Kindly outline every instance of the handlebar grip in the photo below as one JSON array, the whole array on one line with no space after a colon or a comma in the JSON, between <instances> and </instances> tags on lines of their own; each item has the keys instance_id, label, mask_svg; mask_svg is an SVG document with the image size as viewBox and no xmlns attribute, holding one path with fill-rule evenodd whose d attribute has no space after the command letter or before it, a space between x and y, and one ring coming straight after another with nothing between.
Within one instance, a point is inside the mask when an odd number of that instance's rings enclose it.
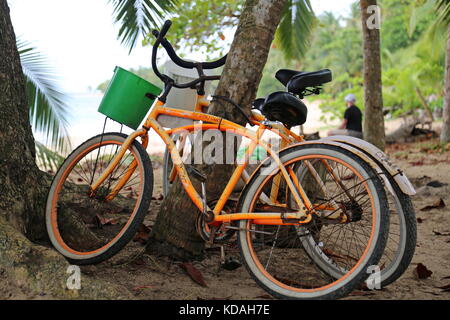
<instances>
[{"instance_id":1,"label":"handlebar grip","mask_svg":"<svg viewBox=\"0 0 450 320\"><path fill-rule=\"evenodd\" d=\"M170 28L172 24L171 20L166 20L164 24L159 33L158 39L159 38L161 40L165 37Z\"/></svg>"}]
</instances>

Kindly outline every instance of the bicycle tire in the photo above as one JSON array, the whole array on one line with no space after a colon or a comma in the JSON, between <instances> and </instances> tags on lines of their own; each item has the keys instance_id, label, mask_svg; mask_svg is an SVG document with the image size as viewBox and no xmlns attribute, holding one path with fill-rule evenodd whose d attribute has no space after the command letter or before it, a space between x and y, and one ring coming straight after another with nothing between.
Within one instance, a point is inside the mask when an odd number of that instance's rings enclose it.
<instances>
[{"instance_id":1,"label":"bicycle tire","mask_svg":"<svg viewBox=\"0 0 450 320\"><path fill-rule=\"evenodd\" d=\"M283 299L333 299L342 298L356 288L368 278L367 268L378 263L382 255L387 240L388 224L388 206L383 186L373 169L360 159L349 153L332 146L320 145L301 145L281 153L280 158L284 164L293 159L313 154L336 157L358 171L367 181L368 190L374 206L372 210L374 217L370 242L364 254L356 266L343 277L321 289L301 289L290 287L271 275L259 260L251 242L249 227L250 221L240 221L239 225L241 229L238 233L238 241L244 263L252 278L264 289L275 297ZM266 174L262 174L263 165L253 177L243 193L238 208L238 212L251 212L252 203L258 200L260 190L268 179ZM317 266L319 270L324 266Z\"/></svg>"},{"instance_id":2,"label":"bicycle tire","mask_svg":"<svg viewBox=\"0 0 450 320\"><path fill-rule=\"evenodd\" d=\"M66 180L76 165L84 159L88 157L89 153L97 147L101 148L110 144L118 147L123 144L127 137L127 135L120 133L107 133L105 134L96 136L86 141L73 151L66 159L57 172L53 180L47 197L46 214L46 223L48 235L55 249L65 257L71 264L82 265L97 264L110 258L119 252L133 237L142 223L149 208L152 195L153 185L153 174L151 161L147 153L143 147L138 141L134 141L128 150L137 161L138 174L141 178L139 184L140 190L139 195L129 219L127 220L125 225L111 241L97 250L84 252L79 249L74 249L67 244L61 235L58 220L57 203Z\"/></svg>"}]
</instances>

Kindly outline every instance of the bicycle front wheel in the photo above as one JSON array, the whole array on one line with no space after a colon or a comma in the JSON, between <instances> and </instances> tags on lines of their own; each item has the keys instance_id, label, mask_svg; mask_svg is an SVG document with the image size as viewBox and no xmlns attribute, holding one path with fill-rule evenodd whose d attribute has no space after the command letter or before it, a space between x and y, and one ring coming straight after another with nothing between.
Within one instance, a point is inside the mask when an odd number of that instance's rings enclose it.
<instances>
[{"instance_id":1,"label":"bicycle front wheel","mask_svg":"<svg viewBox=\"0 0 450 320\"><path fill-rule=\"evenodd\" d=\"M359 286L370 274L371 268L379 262L386 244L388 228L388 204L382 183L374 171L364 162L350 153L332 146L320 145L302 145L281 154L281 160L289 171L298 166L312 168L316 173L313 181L300 181L315 209L320 215L314 215L313 221L307 225L257 225L251 220L240 222L239 241L242 256L248 271L260 286L276 297L286 299L335 299L343 297ZM238 212L274 212L278 206L281 212L296 212L299 208L293 207L287 202L291 197L285 192L279 192L278 198L271 198L272 202L269 206L260 201L261 193L271 189L280 179L275 179L279 173L279 169L268 172L267 168L261 167L243 193ZM347 223L339 223L328 218L337 213L348 216ZM321 259L312 259L304 249L307 243L311 245ZM277 188L287 190L281 184Z\"/></svg>"},{"instance_id":2,"label":"bicycle front wheel","mask_svg":"<svg viewBox=\"0 0 450 320\"><path fill-rule=\"evenodd\" d=\"M152 165L148 155L140 143L134 141L125 153L119 163L95 192L91 192L91 185L100 177L119 151L127 136L119 133L110 133L94 137L85 142L69 155L60 168L54 178L47 198L46 217L47 230L51 241L55 248L73 264L94 264L99 263L111 257L121 250L133 237L148 211L152 195L153 181Z\"/></svg>"}]
</instances>

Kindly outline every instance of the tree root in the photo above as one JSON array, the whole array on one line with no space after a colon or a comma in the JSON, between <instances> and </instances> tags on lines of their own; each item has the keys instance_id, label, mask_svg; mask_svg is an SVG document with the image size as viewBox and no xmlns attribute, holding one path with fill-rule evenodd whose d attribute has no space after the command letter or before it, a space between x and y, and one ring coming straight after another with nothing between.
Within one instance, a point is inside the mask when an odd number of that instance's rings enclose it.
<instances>
[{"instance_id":1,"label":"tree root","mask_svg":"<svg viewBox=\"0 0 450 320\"><path fill-rule=\"evenodd\" d=\"M27 296L43 296L47 298L62 299L129 299L134 297L126 288L105 281L95 280L81 273L81 290L69 290L67 284L71 273L67 273L69 263L54 250L34 244L25 237L3 219L0 219L0 273L2 280L17 288Z\"/></svg>"}]
</instances>

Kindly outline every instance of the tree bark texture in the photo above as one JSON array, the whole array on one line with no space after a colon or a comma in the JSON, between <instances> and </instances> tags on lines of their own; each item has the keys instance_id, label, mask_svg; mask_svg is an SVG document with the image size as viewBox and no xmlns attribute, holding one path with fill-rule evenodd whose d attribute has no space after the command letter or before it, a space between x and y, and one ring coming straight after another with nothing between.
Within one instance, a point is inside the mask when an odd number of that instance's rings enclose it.
<instances>
[{"instance_id":1,"label":"tree bark texture","mask_svg":"<svg viewBox=\"0 0 450 320\"><path fill-rule=\"evenodd\" d=\"M28 237L33 240L40 240L46 237L45 226L43 216L44 212L43 207L46 195L44 189L45 181L35 163L35 146L30 123L26 94L26 85L21 66L20 57L16 45L16 40L6 0L0 0L0 215Z\"/></svg>"},{"instance_id":2,"label":"tree bark texture","mask_svg":"<svg viewBox=\"0 0 450 320\"><path fill-rule=\"evenodd\" d=\"M5 283L12 285L26 295L60 299L82 298L89 299L128 299L134 296L127 290L114 284L89 278L82 274L81 290L69 290L66 285L69 275L67 271L69 264L62 256L52 249L32 243L30 239L34 241L43 241L47 240L44 218L44 206L51 177L39 171L35 163L35 146L29 119L29 111L27 103L25 83L19 55L16 45L16 40L6 0L0 0L0 286Z\"/></svg>"},{"instance_id":3,"label":"tree bark texture","mask_svg":"<svg viewBox=\"0 0 450 320\"><path fill-rule=\"evenodd\" d=\"M382 86L382 75L380 49L380 32L379 28L373 28L368 26L368 22L372 14L368 12L368 8L377 4L377 0L361 0L360 3L362 23L364 50L364 80L365 102L364 133L364 139L383 150L385 149L385 131L383 109Z\"/></svg>"},{"instance_id":4,"label":"tree bark texture","mask_svg":"<svg viewBox=\"0 0 450 320\"><path fill-rule=\"evenodd\" d=\"M445 82L444 99L443 114L443 118L444 122L441 134L441 143L450 143L450 23L448 29L448 41L446 55L446 63Z\"/></svg>"},{"instance_id":5,"label":"tree bark texture","mask_svg":"<svg viewBox=\"0 0 450 320\"><path fill-rule=\"evenodd\" d=\"M214 95L228 97L243 107L248 114L250 114L251 104L255 97L274 37L275 32L280 21L285 2L284 0L246 0L232 46L218 87ZM204 242L197 234L195 227L195 221L198 211L186 194L178 179L173 185L167 197L163 202L152 232L152 239L149 248L154 248L155 242L166 254L185 259L196 257L201 257L204 249ZM233 166L216 164L208 167L204 165L199 168L208 176L207 187L209 201L219 198L233 171ZM224 101L218 100L212 103L208 113L245 125L246 121L236 108ZM195 183L196 189L201 190L198 183Z\"/></svg>"}]
</instances>

